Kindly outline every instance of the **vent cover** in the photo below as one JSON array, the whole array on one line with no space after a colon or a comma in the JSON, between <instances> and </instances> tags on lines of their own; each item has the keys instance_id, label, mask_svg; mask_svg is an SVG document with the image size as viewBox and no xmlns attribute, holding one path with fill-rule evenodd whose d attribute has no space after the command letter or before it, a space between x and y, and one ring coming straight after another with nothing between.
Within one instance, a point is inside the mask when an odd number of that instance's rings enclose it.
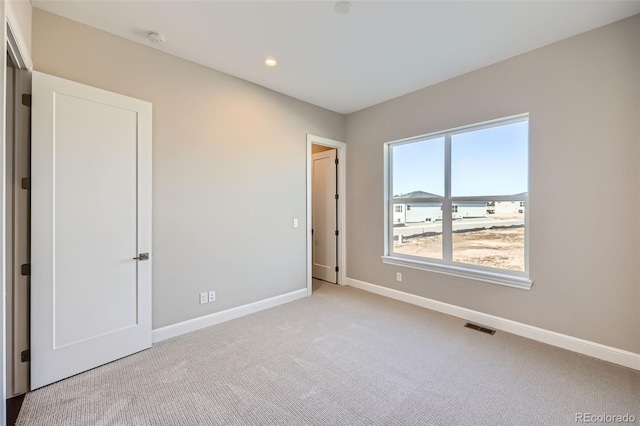
<instances>
[{"instance_id":1,"label":"vent cover","mask_svg":"<svg viewBox=\"0 0 640 426\"><path fill-rule=\"evenodd\" d=\"M474 324L470 323L467 323L463 326L465 327L488 334L493 335L496 333L496 330L491 329L487 328Z\"/></svg>"}]
</instances>

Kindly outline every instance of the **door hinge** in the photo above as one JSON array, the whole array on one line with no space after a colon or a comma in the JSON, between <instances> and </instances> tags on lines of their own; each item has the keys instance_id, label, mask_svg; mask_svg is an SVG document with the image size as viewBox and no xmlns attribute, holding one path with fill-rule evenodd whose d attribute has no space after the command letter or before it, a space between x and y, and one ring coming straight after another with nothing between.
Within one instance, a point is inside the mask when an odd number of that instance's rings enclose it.
<instances>
[{"instance_id":1,"label":"door hinge","mask_svg":"<svg viewBox=\"0 0 640 426\"><path fill-rule=\"evenodd\" d=\"M336 165L339 164L339 161L336 157L335 162Z\"/></svg>"},{"instance_id":2,"label":"door hinge","mask_svg":"<svg viewBox=\"0 0 640 426\"><path fill-rule=\"evenodd\" d=\"M335 232L335 236L339 236L339 232L337 229Z\"/></svg>"},{"instance_id":3,"label":"door hinge","mask_svg":"<svg viewBox=\"0 0 640 426\"><path fill-rule=\"evenodd\" d=\"M339 268L337 265L335 268L335 272L339 272Z\"/></svg>"},{"instance_id":4,"label":"door hinge","mask_svg":"<svg viewBox=\"0 0 640 426\"><path fill-rule=\"evenodd\" d=\"M30 275L30 264L22 264L21 267L21 274L22 276L26 276Z\"/></svg>"},{"instance_id":5,"label":"door hinge","mask_svg":"<svg viewBox=\"0 0 640 426\"><path fill-rule=\"evenodd\" d=\"M22 97L22 105L29 107L33 106L32 105L32 95L30 94L23 94Z\"/></svg>"},{"instance_id":6,"label":"door hinge","mask_svg":"<svg viewBox=\"0 0 640 426\"><path fill-rule=\"evenodd\" d=\"M339 198L339 194L335 194L335 199L338 200Z\"/></svg>"},{"instance_id":7,"label":"door hinge","mask_svg":"<svg viewBox=\"0 0 640 426\"><path fill-rule=\"evenodd\" d=\"M21 188L26 190L30 190L30 178L22 178L21 181Z\"/></svg>"},{"instance_id":8,"label":"door hinge","mask_svg":"<svg viewBox=\"0 0 640 426\"><path fill-rule=\"evenodd\" d=\"M28 349L21 352L21 362L29 362L30 360L30 350Z\"/></svg>"}]
</instances>

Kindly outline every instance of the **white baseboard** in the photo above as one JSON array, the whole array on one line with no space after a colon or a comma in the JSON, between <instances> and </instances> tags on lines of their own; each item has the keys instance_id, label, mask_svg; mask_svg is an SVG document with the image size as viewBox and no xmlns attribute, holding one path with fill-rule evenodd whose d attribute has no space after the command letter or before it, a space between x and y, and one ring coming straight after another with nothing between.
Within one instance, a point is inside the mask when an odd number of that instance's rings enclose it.
<instances>
[{"instance_id":1,"label":"white baseboard","mask_svg":"<svg viewBox=\"0 0 640 426\"><path fill-rule=\"evenodd\" d=\"M154 343L190 332L221 323L244 316L277 306L303 298L307 296L307 288L299 290L244 305L174 324L156 329L152 330L152 342Z\"/></svg>"},{"instance_id":2,"label":"white baseboard","mask_svg":"<svg viewBox=\"0 0 640 426\"><path fill-rule=\"evenodd\" d=\"M640 370L640 354L634 353L540 328L446 303L381 286L353 279L347 277L346 284L350 286L383 296L443 313L486 326L504 331L527 338L572 351L637 370Z\"/></svg>"}]
</instances>

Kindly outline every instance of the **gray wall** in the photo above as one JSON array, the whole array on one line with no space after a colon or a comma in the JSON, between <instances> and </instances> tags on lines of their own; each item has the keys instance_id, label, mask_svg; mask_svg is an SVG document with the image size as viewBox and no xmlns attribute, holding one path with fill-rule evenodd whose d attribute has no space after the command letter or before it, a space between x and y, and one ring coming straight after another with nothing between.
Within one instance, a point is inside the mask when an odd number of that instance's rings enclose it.
<instances>
[{"instance_id":1,"label":"gray wall","mask_svg":"<svg viewBox=\"0 0 640 426\"><path fill-rule=\"evenodd\" d=\"M349 115L347 123L348 159L348 277L396 289L638 353L640 349L640 226L640 154L640 15L569 39ZM422 271L382 264L383 242L383 142L394 140L525 112L530 112L530 248L530 267L533 289L527 291ZM403 282L395 282L395 271L403 271Z\"/></svg>"},{"instance_id":2,"label":"gray wall","mask_svg":"<svg viewBox=\"0 0 640 426\"><path fill-rule=\"evenodd\" d=\"M345 117L227 75L163 53L159 51L42 11L33 9L33 61L36 70L148 101L153 104L153 327L157 328L203 315L305 288L306 152L306 133L345 140ZM198 292L216 289L216 303L198 305ZM297 229L291 227L294 216L301 220Z\"/></svg>"}]
</instances>

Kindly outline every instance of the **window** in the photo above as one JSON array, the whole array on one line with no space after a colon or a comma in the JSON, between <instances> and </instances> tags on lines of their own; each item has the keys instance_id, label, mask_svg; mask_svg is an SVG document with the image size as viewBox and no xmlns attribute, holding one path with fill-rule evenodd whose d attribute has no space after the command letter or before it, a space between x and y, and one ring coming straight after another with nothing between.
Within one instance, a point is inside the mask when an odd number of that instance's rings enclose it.
<instances>
[{"instance_id":1,"label":"window","mask_svg":"<svg viewBox=\"0 0 640 426\"><path fill-rule=\"evenodd\" d=\"M402 210L402 205L396 205L395 208L395 212L400 213L402 213L403 209Z\"/></svg>"},{"instance_id":2,"label":"window","mask_svg":"<svg viewBox=\"0 0 640 426\"><path fill-rule=\"evenodd\" d=\"M390 217L386 227L385 263L414 267L473 278L517 287L530 288L531 282L528 277L526 244L527 236L525 204L528 200L528 115L522 115L386 144L387 190L387 212L397 211L397 207L411 202L402 227L393 226L394 219Z\"/></svg>"}]
</instances>

